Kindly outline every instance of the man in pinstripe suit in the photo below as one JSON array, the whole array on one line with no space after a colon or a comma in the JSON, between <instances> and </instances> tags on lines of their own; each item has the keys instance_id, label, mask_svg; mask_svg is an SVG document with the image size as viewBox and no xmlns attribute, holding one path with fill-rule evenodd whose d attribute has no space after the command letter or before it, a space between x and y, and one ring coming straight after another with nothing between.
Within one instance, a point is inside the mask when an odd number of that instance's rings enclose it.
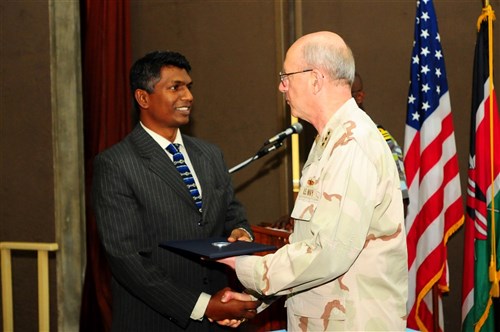
<instances>
[{"instance_id":1,"label":"man in pinstripe suit","mask_svg":"<svg viewBox=\"0 0 500 332\"><path fill-rule=\"evenodd\" d=\"M189 62L181 54L174 52L153 52L138 60L133 66L130 74L131 88L140 122L125 139L96 157L94 165L93 200L100 239L105 249L112 272L113 312L112 331L216 331L224 329L222 323L236 328L242 320L254 317L258 302L233 300L227 303L220 301L227 287L226 270L219 264L190 258L158 247L159 241L196 239L225 235L229 241L242 240L252 241L252 234L243 208L235 198L230 178L220 150L212 144L180 133L179 127L188 123L193 100ZM172 162L172 156L164 149L171 143L178 143L202 196L203 208L198 209L179 173Z\"/></svg>"}]
</instances>

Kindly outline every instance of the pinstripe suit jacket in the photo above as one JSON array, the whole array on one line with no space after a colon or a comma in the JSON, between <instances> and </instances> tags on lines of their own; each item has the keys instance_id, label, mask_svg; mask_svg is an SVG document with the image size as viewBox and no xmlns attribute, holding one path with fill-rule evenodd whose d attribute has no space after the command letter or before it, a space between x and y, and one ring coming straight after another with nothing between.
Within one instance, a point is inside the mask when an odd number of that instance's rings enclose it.
<instances>
[{"instance_id":1,"label":"pinstripe suit jacket","mask_svg":"<svg viewBox=\"0 0 500 332\"><path fill-rule=\"evenodd\" d=\"M212 294L227 285L225 271L221 264L203 262L198 259L191 259L158 247L159 241L203 238L217 236L228 236L234 228L242 227L251 232L242 206L235 199L231 181L220 150L213 145L198 139L184 135L183 140L203 191L203 214L199 213L179 174L164 151L139 124L125 139L97 156L94 163L92 198L100 239L105 249L112 272L113 310L112 331L206 331L223 329L215 324L211 324L205 319L201 322L191 320L190 315L201 292Z\"/></svg>"}]
</instances>

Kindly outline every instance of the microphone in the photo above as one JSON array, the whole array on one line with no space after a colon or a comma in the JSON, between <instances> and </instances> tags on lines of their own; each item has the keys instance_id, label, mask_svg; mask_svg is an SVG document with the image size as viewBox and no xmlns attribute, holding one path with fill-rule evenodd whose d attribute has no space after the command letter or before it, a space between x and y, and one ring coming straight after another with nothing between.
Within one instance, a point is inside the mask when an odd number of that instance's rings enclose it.
<instances>
[{"instance_id":1,"label":"microphone","mask_svg":"<svg viewBox=\"0 0 500 332\"><path fill-rule=\"evenodd\" d=\"M296 133L298 134L302 132L303 128L302 124L298 122L296 122L289 127L283 131L272 137L265 142L264 145L267 145L272 143L276 141L280 141L293 134Z\"/></svg>"},{"instance_id":2,"label":"microphone","mask_svg":"<svg viewBox=\"0 0 500 332\"><path fill-rule=\"evenodd\" d=\"M252 157L239 164L228 170L229 174L241 169L249 164L265 155L271 151L276 150L283 145L283 140L287 137L295 133L300 134L303 129L302 123L296 122L289 127L283 131L274 136L267 140L259 151Z\"/></svg>"}]
</instances>

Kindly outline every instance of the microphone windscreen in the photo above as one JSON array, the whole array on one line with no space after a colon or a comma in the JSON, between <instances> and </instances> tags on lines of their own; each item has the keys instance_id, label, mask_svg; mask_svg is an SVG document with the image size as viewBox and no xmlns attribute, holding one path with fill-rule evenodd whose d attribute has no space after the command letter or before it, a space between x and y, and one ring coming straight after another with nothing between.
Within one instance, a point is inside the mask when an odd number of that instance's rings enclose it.
<instances>
[{"instance_id":1,"label":"microphone windscreen","mask_svg":"<svg viewBox=\"0 0 500 332\"><path fill-rule=\"evenodd\" d=\"M303 128L302 124L298 122L297 122L293 124L292 127L295 133L300 134L302 132Z\"/></svg>"}]
</instances>

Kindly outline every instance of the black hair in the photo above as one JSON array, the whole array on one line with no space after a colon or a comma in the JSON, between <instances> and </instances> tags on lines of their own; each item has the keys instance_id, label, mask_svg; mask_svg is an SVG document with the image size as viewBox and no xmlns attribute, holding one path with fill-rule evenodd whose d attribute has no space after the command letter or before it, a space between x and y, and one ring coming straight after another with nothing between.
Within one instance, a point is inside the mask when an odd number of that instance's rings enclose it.
<instances>
[{"instance_id":1,"label":"black hair","mask_svg":"<svg viewBox=\"0 0 500 332\"><path fill-rule=\"evenodd\" d=\"M140 108L134 97L135 90L140 89L147 91L149 93L153 93L155 84L161 79L161 71L163 67L172 66L184 69L189 73L191 71L191 67L187 59L181 53L170 51L154 51L137 60L130 69L130 86L135 108L139 113Z\"/></svg>"}]
</instances>

